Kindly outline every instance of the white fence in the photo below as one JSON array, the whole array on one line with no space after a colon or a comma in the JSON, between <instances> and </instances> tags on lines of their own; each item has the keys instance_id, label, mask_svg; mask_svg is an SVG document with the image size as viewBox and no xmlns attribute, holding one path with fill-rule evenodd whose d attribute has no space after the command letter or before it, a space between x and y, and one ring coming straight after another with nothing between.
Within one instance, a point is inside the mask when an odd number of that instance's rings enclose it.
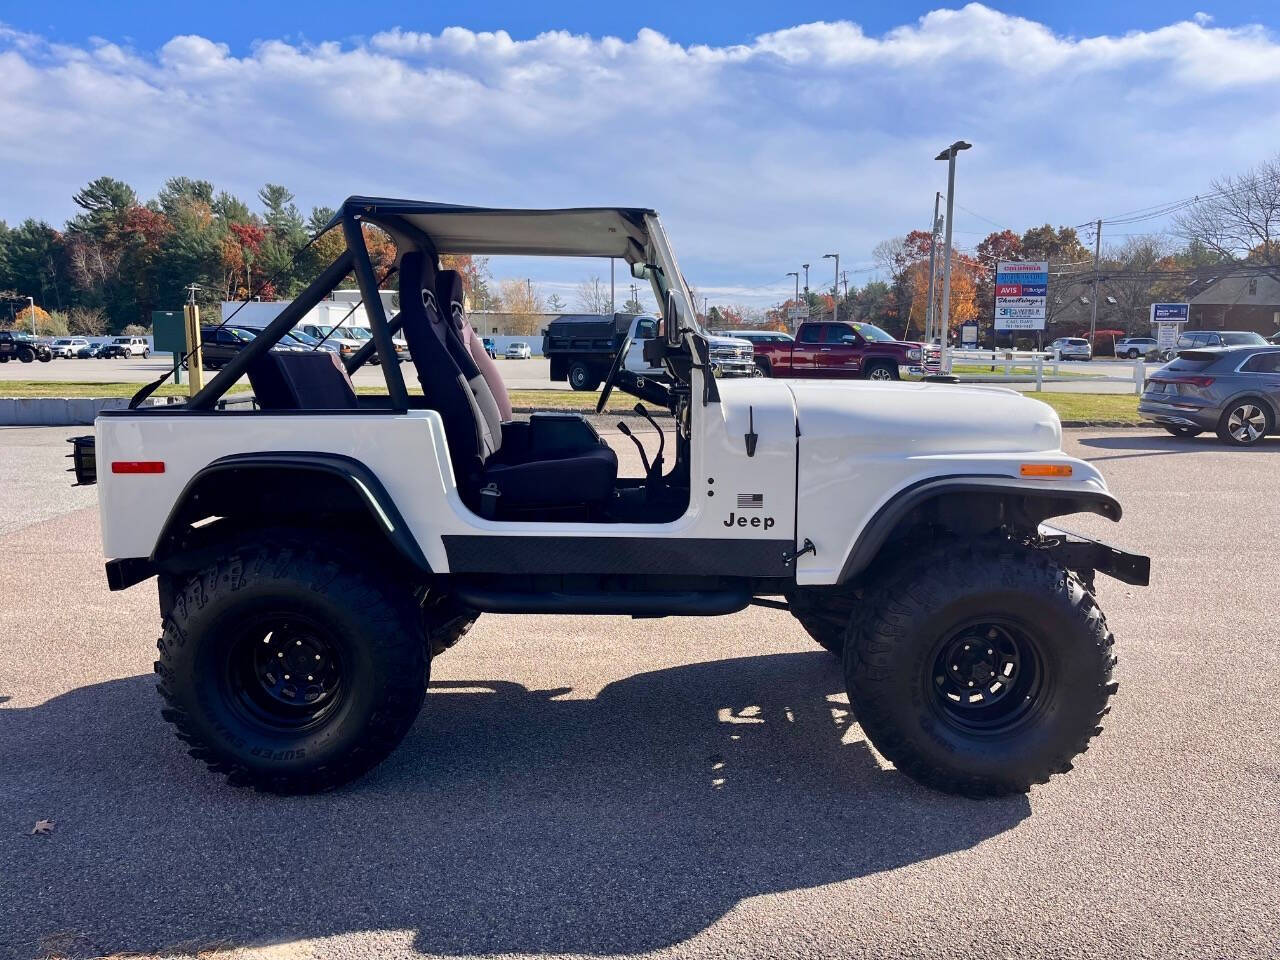
<instances>
[{"instance_id":1,"label":"white fence","mask_svg":"<svg viewBox=\"0 0 1280 960\"><path fill-rule=\"evenodd\" d=\"M993 372L1000 368L1003 376L1012 382L1035 382L1037 390L1042 390L1046 368L1051 376L1056 377L1065 372L1062 368L1069 362L1059 359L1055 353L1029 351L952 349L947 351L947 372L951 371L955 364L990 366ZM1104 362L1107 370L1116 369L1116 374L1096 374L1091 371L1098 368L1091 364L1089 372L1076 374L1071 378L1090 383L1122 383L1132 386L1134 394L1142 395L1147 371L1145 361L1140 358L1133 360L1118 360ZM1025 369L1027 374L1014 374L1018 369Z\"/></svg>"}]
</instances>

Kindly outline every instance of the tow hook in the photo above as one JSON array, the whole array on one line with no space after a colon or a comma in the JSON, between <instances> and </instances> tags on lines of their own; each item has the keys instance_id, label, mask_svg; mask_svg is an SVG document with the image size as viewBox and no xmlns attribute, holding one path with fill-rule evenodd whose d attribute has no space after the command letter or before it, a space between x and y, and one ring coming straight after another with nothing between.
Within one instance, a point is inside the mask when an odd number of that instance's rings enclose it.
<instances>
[{"instance_id":1,"label":"tow hook","mask_svg":"<svg viewBox=\"0 0 1280 960\"><path fill-rule=\"evenodd\" d=\"M793 551L784 552L783 557L784 565L789 566L793 563L800 557L806 554L812 554L816 557L816 547L809 538L805 538L800 549Z\"/></svg>"}]
</instances>

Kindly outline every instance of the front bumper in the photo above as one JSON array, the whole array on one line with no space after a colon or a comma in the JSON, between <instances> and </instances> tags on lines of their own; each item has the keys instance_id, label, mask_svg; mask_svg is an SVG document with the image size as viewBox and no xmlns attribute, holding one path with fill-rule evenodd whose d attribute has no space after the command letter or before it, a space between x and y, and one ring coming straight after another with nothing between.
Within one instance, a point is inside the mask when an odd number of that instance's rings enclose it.
<instances>
[{"instance_id":1,"label":"front bumper","mask_svg":"<svg viewBox=\"0 0 1280 960\"><path fill-rule=\"evenodd\" d=\"M1039 528L1040 540L1037 546L1047 552L1068 569L1101 572L1129 584L1145 586L1149 585L1150 571L1150 557L1129 553L1111 545L1043 522Z\"/></svg>"},{"instance_id":2,"label":"front bumper","mask_svg":"<svg viewBox=\"0 0 1280 960\"><path fill-rule=\"evenodd\" d=\"M753 358L744 360L740 359L718 358L712 357L712 369L717 376L724 377L750 377L756 375L757 366Z\"/></svg>"}]
</instances>

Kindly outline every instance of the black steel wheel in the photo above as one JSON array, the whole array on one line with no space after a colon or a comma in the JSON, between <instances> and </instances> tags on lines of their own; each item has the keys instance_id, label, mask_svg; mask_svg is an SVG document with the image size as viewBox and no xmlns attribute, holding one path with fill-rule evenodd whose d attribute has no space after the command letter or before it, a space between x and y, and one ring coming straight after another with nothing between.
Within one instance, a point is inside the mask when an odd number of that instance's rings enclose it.
<instances>
[{"instance_id":1,"label":"black steel wheel","mask_svg":"<svg viewBox=\"0 0 1280 960\"><path fill-rule=\"evenodd\" d=\"M845 638L844 673L853 711L872 744L904 774L934 788L975 797L1022 792L1069 768L1100 728L1112 692L1113 638L1091 593L1074 575L1041 552L1009 541L995 539L902 554L869 580Z\"/></svg>"},{"instance_id":2,"label":"black steel wheel","mask_svg":"<svg viewBox=\"0 0 1280 960\"><path fill-rule=\"evenodd\" d=\"M592 368L586 362L575 362L570 367L567 374L567 378L570 385L575 391L591 391L597 389L600 384L600 380L593 372Z\"/></svg>"},{"instance_id":3,"label":"black steel wheel","mask_svg":"<svg viewBox=\"0 0 1280 960\"><path fill-rule=\"evenodd\" d=\"M251 543L228 546L219 561L183 580L166 575L159 580L164 629L155 666L166 707L162 712L194 755L232 783L280 793L309 793L329 789L357 778L383 760L407 733L422 705L428 677L427 646L413 587L356 546L267 533Z\"/></svg>"}]
</instances>

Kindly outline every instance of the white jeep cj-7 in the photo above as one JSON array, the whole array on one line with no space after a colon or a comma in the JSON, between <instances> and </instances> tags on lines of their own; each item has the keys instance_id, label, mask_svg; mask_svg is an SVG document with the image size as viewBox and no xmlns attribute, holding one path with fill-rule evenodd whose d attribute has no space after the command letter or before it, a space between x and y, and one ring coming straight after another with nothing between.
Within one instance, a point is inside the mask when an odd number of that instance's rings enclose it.
<instances>
[{"instance_id":1,"label":"white jeep cj-7","mask_svg":"<svg viewBox=\"0 0 1280 960\"><path fill-rule=\"evenodd\" d=\"M816 641L841 658L853 712L873 745L905 774L943 790L984 796L1022 790L1065 770L1098 730L1113 690L1113 638L1091 592L1095 571L1145 585L1148 560L1046 525L1046 519L1087 510L1118 521L1122 511L1095 468L1062 452L1059 420L1050 407L1007 390L936 383L716 380L688 290L655 212L643 209L503 210L361 197L349 199L328 227L344 232L347 250L186 404L146 407L104 412L75 452L78 480L98 483L108 580L118 590L157 576L163 628L156 668L166 716L196 756L237 783L280 792L318 791L350 781L383 760L410 728L424 700L431 659L458 640L482 612L694 617L735 613L752 603L789 610ZM508 421L462 335L467 331L460 277L439 267L445 254L578 256L623 258L663 305L662 336L645 344L646 359L669 373L660 381L627 372L625 342L600 394L599 413L615 387L670 412L674 451L669 461L659 443L641 478L618 477L618 457L584 417L556 412ZM354 271L373 337L345 363L331 353L270 350L302 316ZM382 364L387 393L357 397L348 375L376 353L392 357L397 332L409 343L422 395L408 393L398 364ZM400 311L388 320L364 240L365 223L394 239ZM250 401L223 398L246 373L254 390Z\"/></svg>"}]
</instances>

